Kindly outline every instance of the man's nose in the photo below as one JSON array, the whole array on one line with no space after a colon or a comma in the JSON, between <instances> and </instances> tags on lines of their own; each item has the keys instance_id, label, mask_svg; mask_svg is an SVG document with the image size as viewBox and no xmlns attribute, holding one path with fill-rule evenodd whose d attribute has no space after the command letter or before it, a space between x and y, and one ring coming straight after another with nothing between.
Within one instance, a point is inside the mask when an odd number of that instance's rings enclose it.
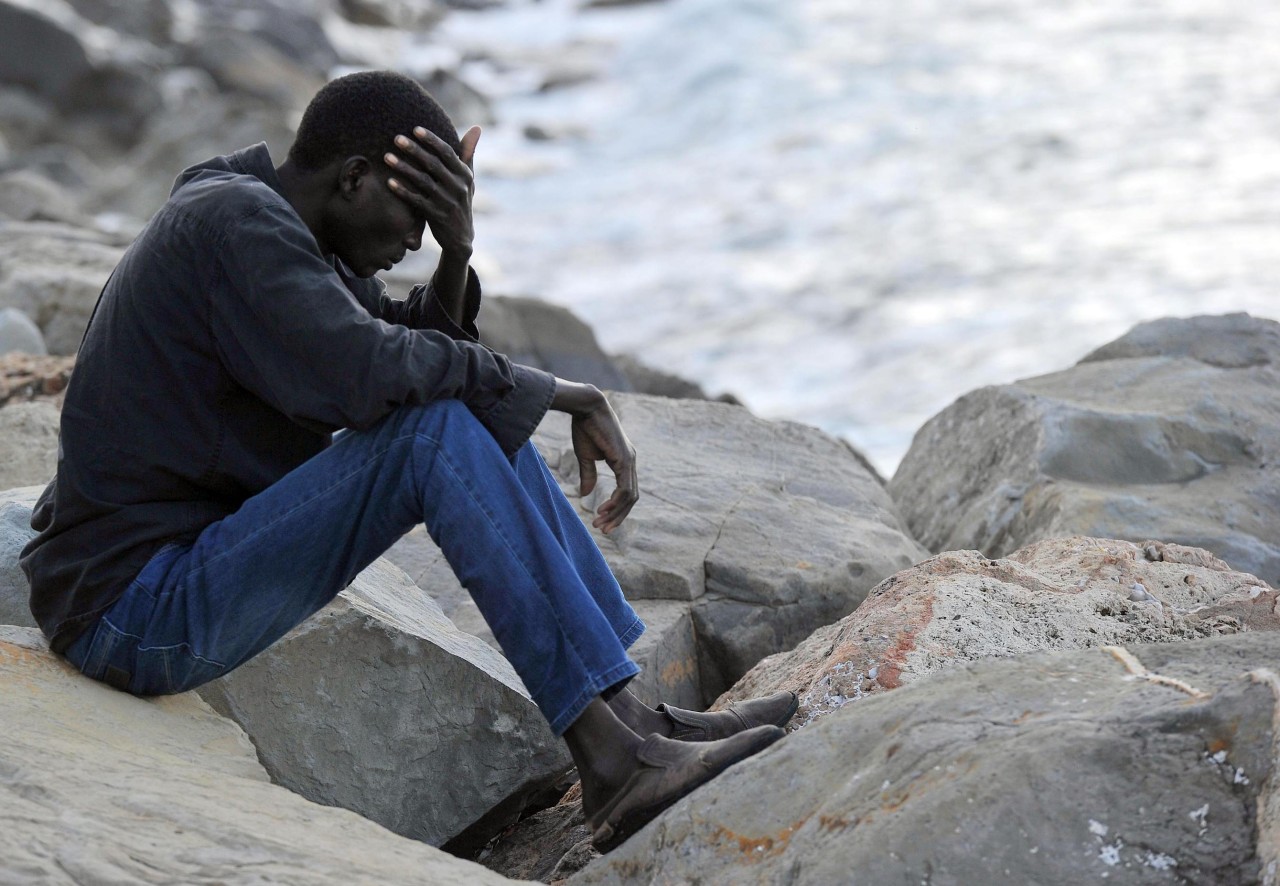
<instances>
[{"instance_id":1,"label":"man's nose","mask_svg":"<svg viewBox=\"0 0 1280 886\"><path fill-rule=\"evenodd\" d=\"M416 251L422 246L423 229L419 228L409 234L405 241L405 245L409 251Z\"/></svg>"}]
</instances>

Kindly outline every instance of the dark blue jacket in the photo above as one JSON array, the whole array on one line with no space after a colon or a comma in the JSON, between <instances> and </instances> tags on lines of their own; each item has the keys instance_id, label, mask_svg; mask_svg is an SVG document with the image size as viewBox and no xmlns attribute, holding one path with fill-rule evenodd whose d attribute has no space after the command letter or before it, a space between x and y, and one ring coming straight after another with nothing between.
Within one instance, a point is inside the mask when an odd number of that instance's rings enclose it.
<instances>
[{"instance_id":1,"label":"dark blue jacket","mask_svg":"<svg viewBox=\"0 0 1280 886\"><path fill-rule=\"evenodd\" d=\"M463 329L449 320L428 285L416 287L405 302L389 298L380 280L354 278L336 258L322 254L310 232L285 198L265 144L189 168L178 178L170 198L129 248L107 284L78 356L63 406L57 475L38 501L31 523L38 533L19 558L31 582L31 611L55 650L62 651L115 600L155 552L168 541L187 541L328 445L333 430L367 427L400 406L453 397L465 403L509 454L525 443L549 406L556 385L552 375L511 362L478 344L474 322L481 294L472 274Z\"/></svg>"}]
</instances>

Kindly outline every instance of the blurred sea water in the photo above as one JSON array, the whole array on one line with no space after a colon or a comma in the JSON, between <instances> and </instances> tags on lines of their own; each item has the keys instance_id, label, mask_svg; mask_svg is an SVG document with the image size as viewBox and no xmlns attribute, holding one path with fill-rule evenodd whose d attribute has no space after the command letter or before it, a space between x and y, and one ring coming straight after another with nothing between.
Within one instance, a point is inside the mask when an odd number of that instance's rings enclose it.
<instances>
[{"instance_id":1,"label":"blurred sea water","mask_svg":"<svg viewBox=\"0 0 1280 886\"><path fill-rule=\"evenodd\" d=\"M487 290L539 296L571 307L592 324L604 345L737 395L758 414L815 424L856 444L889 476L923 421L969 390L1063 368L1145 318L1236 311L1280 317L1280 5L1239 0L894 0L669 0L624 8L581 11L569 0L543 0L449 18L437 40L467 52L483 45L514 57L595 63L600 76L570 88L531 92L515 70L478 59L470 72L498 94L497 124L487 130L478 149L477 247L487 266ZM561 135L545 142L524 138L528 123Z\"/></svg>"}]
</instances>

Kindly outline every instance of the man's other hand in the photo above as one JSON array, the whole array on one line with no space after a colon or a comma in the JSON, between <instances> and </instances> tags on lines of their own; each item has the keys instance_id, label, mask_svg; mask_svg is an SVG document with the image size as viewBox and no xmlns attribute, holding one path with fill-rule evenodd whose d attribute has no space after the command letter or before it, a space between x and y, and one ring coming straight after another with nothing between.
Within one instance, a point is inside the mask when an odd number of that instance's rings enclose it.
<instances>
[{"instance_id":1,"label":"man's other hand","mask_svg":"<svg viewBox=\"0 0 1280 886\"><path fill-rule=\"evenodd\" d=\"M613 494L598 510L592 525L608 534L626 518L639 496L635 451L603 393L593 386L557 379L557 388L550 408L571 414L572 420L571 440L580 469L580 492L584 497L594 489L597 481L596 461L604 460L615 475L617 486Z\"/></svg>"}]
</instances>

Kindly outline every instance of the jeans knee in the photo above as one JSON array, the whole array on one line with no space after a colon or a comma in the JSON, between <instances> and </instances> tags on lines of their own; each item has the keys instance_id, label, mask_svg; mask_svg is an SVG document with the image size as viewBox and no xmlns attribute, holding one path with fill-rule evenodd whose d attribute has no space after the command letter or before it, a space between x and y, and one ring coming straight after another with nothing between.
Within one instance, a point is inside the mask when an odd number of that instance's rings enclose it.
<instances>
[{"instance_id":1,"label":"jeans knee","mask_svg":"<svg viewBox=\"0 0 1280 886\"><path fill-rule=\"evenodd\" d=\"M406 406L397 411L403 427L444 444L452 438L460 438L473 445L477 437L491 439L487 431L464 403L455 399L445 399L417 406Z\"/></svg>"}]
</instances>

